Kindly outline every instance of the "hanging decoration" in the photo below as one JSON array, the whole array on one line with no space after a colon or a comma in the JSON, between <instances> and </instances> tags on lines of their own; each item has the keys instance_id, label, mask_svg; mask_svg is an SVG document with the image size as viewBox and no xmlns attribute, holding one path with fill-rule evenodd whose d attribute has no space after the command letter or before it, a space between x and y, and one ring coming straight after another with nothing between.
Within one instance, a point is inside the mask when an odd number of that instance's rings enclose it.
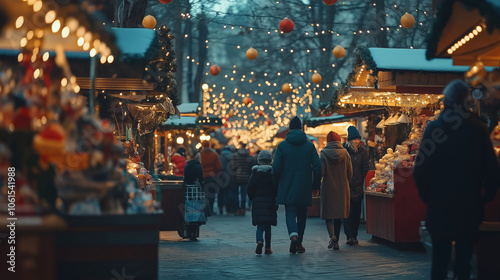
<instances>
[{"instance_id":1,"label":"hanging decoration","mask_svg":"<svg viewBox=\"0 0 500 280\"><path fill-rule=\"evenodd\" d=\"M246 97L243 99L243 103L246 105L249 105L247 104L251 103L252 100L248 97Z\"/></svg>"},{"instance_id":2,"label":"hanging decoration","mask_svg":"<svg viewBox=\"0 0 500 280\"><path fill-rule=\"evenodd\" d=\"M258 55L258 54L257 50L251 47L246 51L246 55L247 59L252 60L256 59Z\"/></svg>"},{"instance_id":3,"label":"hanging decoration","mask_svg":"<svg viewBox=\"0 0 500 280\"><path fill-rule=\"evenodd\" d=\"M323 2L327 5L333 5L339 0L323 0Z\"/></svg>"},{"instance_id":4,"label":"hanging decoration","mask_svg":"<svg viewBox=\"0 0 500 280\"><path fill-rule=\"evenodd\" d=\"M289 83L284 83L282 86L282 91L286 93L287 93L291 92L292 88L291 84Z\"/></svg>"},{"instance_id":5,"label":"hanging decoration","mask_svg":"<svg viewBox=\"0 0 500 280\"><path fill-rule=\"evenodd\" d=\"M212 65L209 70L210 74L213 76L217 76L220 72L220 67L217 65Z\"/></svg>"},{"instance_id":6,"label":"hanging decoration","mask_svg":"<svg viewBox=\"0 0 500 280\"><path fill-rule=\"evenodd\" d=\"M156 17L150 16L152 15L148 15L144 17L142 23L145 28L152 29L156 27L157 22L155 18Z\"/></svg>"},{"instance_id":7,"label":"hanging decoration","mask_svg":"<svg viewBox=\"0 0 500 280\"><path fill-rule=\"evenodd\" d=\"M284 33L289 33L293 30L294 26L294 22L286 17L281 21L279 25L279 29Z\"/></svg>"},{"instance_id":8,"label":"hanging decoration","mask_svg":"<svg viewBox=\"0 0 500 280\"><path fill-rule=\"evenodd\" d=\"M159 0L160 3L164 4L168 4L172 2L172 0Z\"/></svg>"},{"instance_id":9,"label":"hanging decoration","mask_svg":"<svg viewBox=\"0 0 500 280\"><path fill-rule=\"evenodd\" d=\"M318 73L314 73L311 78L312 82L316 84L319 84L322 80L322 76Z\"/></svg>"},{"instance_id":10,"label":"hanging decoration","mask_svg":"<svg viewBox=\"0 0 500 280\"><path fill-rule=\"evenodd\" d=\"M341 58L345 56L345 50L342 46L338 45L333 49L332 54L337 58Z\"/></svg>"},{"instance_id":11,"label":"hanging decoration","mask_svg":"<svg viewBox=\"0 0 500 280\"><path fill-rule=\"evenodd\" d=\"M401 25L405 28L411 28L413 27L415 23L415 19L411 14L407 13L405 13L401 18L400 23L401 21Z\"/></svg>"},{"instance_id":12,"label":"hanging decoration","mask_svg":"<svg viewBox=\"0 0 500 280\"><path fill-rule=\"evenodd\" d=\"M267 125L271 125L272 123L271 119L267 119L266 121Z\"/></svg>"}]
</instances>

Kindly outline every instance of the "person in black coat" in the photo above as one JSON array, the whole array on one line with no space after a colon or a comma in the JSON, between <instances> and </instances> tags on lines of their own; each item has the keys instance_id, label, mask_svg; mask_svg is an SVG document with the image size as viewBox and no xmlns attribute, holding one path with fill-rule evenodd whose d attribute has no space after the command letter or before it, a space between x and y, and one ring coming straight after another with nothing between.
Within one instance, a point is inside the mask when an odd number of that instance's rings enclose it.
<instances>
[{"instance_id":1,"label":"person in black coat","mask_svg":"<svg viewBox=\"0 0 500 280\"><path fill-rule=\"evenodd\" d=\"M270 165L272 161L272 154L266 150L262 150L259 154L257 159L259 164L253 167L247 188L247 193L252 202L252 224L257 227L256 235L257 243L256 253L261 255L263 244L263 234L265 231L265 254L272 254L271 245L271 226L277 226L277 201L276 203L277 185L273 185L272 170L272 166Z\"/></svg>"},{"instance_id":2,"label":"person in black coat","mask_svg":"<svg viewBox=\"0 0 500 280\"><path fill-rule=\"evenodd\" d=\"M436 120L429 123L425 131L416 160L413 173L420 197L427 205L426 226L432 237L433 252L431 274L431 279L446 279L451 253L452 241L455 241L456 254L454 271L456 279L470 279L470 262L473 245L477 238L485 201L493 199L500 183L498 167L492 145L486 125L475 115L468 110L464 105L468 92L468 87L466 83L460 80L454 80L447 85L443 92L444 96L444 109Z\"/></svg>"},{"instance_id":3,"label":"person in black coat","mask_svg":"<svg viewBox=\"0 0 500 280\"><path fill-rule=\"evenodd\" d=\"M197 180L202 188L204 187L203 170L200 162L201 158L200 153L196 153L190 161L188 161L184 168L184 184L195 185Z\"/></svg>"},{"instance_id":4,"label":"person in black coat","mask_svg":"<svg viewBox=\"0 0 500 280\"><path fill-rule=\"evenodd\" d=\"M369 170L369 158L367 150L361 143L361 136L358 130L353 126L348 127L348 134L347 141L342 145L348 152L350 156L352 165L352 177L349 182L350 194L350 209L349 218L343 220L344 226L344 230L347 240L346 244L353 245L357 245L358 241L357 239L361 213L361 208L364 191L364 184L365 178Z\"/></svg>"}]
</instances>

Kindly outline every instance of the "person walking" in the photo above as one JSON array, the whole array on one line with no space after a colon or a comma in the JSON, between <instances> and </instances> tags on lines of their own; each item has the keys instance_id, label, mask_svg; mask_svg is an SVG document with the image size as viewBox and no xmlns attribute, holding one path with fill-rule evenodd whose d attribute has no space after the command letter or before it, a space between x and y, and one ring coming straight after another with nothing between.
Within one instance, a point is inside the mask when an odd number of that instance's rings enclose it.
<instances>
[{"instance_id":1,"label":"person walking","mask_svg":"<svg viewBox=\"0 0 500 280\"><path fill-rule=\"evenodd\" d=\"M183 170L183 176L184 176L183 180L186 185L193 185L197 182L199 183L201 187L204 187L204 182L203 169L200 162L201 158L200 153L196 153L186 164Z\"/></svg>"},{"instance_id":2,"label":"person walking","mask_svg":"<svg viewBox=\"0 0 500 280\"><path fill-rule=\"evenodd\" d=\"M240 194L239 204L237 204L237 208L235 211L235 215L245 216L245 209L247 194L246 187L251 174L252 174L252 168L255 164L255 157L251 156L248 149L246 149L246 144L240 141L240 149L233 155L233 159L231 163L231 166L234 171L235 175L235 183Z\"/></svg>"},{"instance_id":3,"label":"person walking","mask_svg":"<svg viewBox=\"0 0 500 280\"><path fill-rule=\"evenodd\" d=\"M433 251L432 256L431 279L446 279L451 253L452 243L454 240L456 253L454 269L455 279L470 279L470 263L473 245L478 237L479 229L485 201L493 200L500 183L500 172L486 125L473 113L464 106L468 92L468 87L466 83L460 80L454 80L447 85L443 91L444 97L444 109L436 120L429 123L425 131L416 160L413 173L420 197L427 205L426 222L426 227L431 234Z\"/></svg>"},{"instance_id":4,"label":"person walking","mask_svg":"<svg viewBox=\"0 0 500 280\"><path fill-rule=\"evenodd\" d=\"M353 126L349 126L347 130L348 134L347 141L342 145L348 152L350 156L352 165L352 177L349 182L350 194L350 212L348 218L343 219L344 227L344 232L347 238L346 244L353 245L358 245L358 240L357 238L360 221L361 213L361 207L364 193L364 189L363 189L365 178L369 170L369 157L366 148L361 143L361 136L358 130Z\"/></svg>"},{"instance_id":5,"label":"person walking","mask_svg":"<svg viewBox=\"0 0 500 280\"><path fill-rule=\"evenodd\" d=\"M219 190L219 187L216 180L216 176L221 169L221 164L220 159L218 155L215 150L211 149L208 141L204 141L202 144L203 148L200 152L201 158L201 164L203 168L204 179L205 183L205 193L208 199L208 206L206 209L206 215L210 217L213 213L213 209L215 198Z\"/></svg>"},{"instance_id":6,"label":"person walking","mask_svg":"<svg viewBox=\"0 0 500 280\"><path fill-rule=\"evenodd\" d=\"M186 164L186 149L183 147L179 147L174 154L171 159L171 161L174 165L174 167L175 173L174 171L175 176L183 176L184 170L184 168Z\"/></svg>"},{"instance_id":7,"label":"person walking","mask_svg":"<svg viewBox=\"0 0 500 280\"><path fill-rule=\"evenodd\" d=\"M306 226L307 214L307 207L312 205L312 195L318 195L320 186L321 176L321 165L318 154L313 143L309 142L306 135L302 130L302 122L298 117L294 117L290 122L289 129L284 141L278 144L273 161L272 168L273 178L278 185L277 202L285 206L286 221L289 237L291 241L289 250L292 254L305 252L304 246L302 245Z\"/></svg>"},{"instance_id":8,"label":"person walking","mask_svg":"<svg viewBox=\"0 0 500 280\"><path fill-rule=\"evenodd\" d=\"M219 157L221 162L221 170L218 175L218 180L220 188L218 195L218 204L219 212L222 216L224 207L226 208L226 212L228 215L234 212L235 209L233 209L235 204L234 195L232 194L233 190L234 180L234 173L230 166L233 156L233 154L230 147L226 145L223 149Z\"/></svg>"},{"instance_id":9,"label":"person walking","mask_svg":"<svg viewBox=\"0 0 500 280\"><path fill-rule=\"evenodd\" d=\"M320 191L320 216L325 222L328 232L330 238L328 246L329 249L339 250L339 245L338 241L340 236L340 231L342 219L348 218L350 209L350 197L349 182L352 177L352 168L351 159L348 152L342 146L340 137L337 133L330 131L327 136L327 144L324 149L320 152L320 158L322 169L322 176L323 178Z\"/></svg>"},{"instance_id":10,"label":"person walking","mask_svg":"<svg viewBox=\"0 0 500 280\"><path fill-rule=\"evenodd\" d=\"M265 241L265 254L272 254L273 252L271 248L271 226L277 226L277 205L276 201L277 187L273 182L272 175L272 168L271 164L272 160L271 152L264 150L259 153L257 160L258 164L253 167L247 188L247 193L252 202L252 225L257 226L256 235L257 246L255 252L257 254L262 254L262 249ZM262 238L265 232L265 239Z\"/></svg>"}]
</instances>

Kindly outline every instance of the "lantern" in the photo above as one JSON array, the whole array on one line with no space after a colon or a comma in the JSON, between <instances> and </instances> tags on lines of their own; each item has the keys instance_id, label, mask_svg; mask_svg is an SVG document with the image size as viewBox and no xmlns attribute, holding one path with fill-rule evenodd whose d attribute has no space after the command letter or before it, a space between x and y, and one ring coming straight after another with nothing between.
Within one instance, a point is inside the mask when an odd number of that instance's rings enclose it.
<instances>
[{"instance_id":1,"label":"lantern","mask_svg":"<svg viewBox=\"0 0 500 280\"><path fill-rule=\"evenodd\" d=\"M259 116L262 116L263 115L263 111L261 110L259 110L258 113Z\"/></svg>"},{"instance_id":2,"label":"lantern","mask_svg":"<svg viewBox=\"0 0 500 280\"><path fill-rule=\"evenodd\" d=\"M314 73L316 74L313 74L311 79L313 83L319 84L322 80L322 78L320 74L318 73Z\"/></svg>"},{"instance_id":3,"label":"lantern","mask_svg":"<svg viewBox=\"0 0 500 280\"><path fill-rule=\"evenodd\" d=\"M279 29L284 33L289 33L293 30L294 26L294 25L293 21L287 18L285 18L280 22L279 27Z\"/></svg>"},{"instance_id":4,"label":"lantern","mask_svg":"<svg viewBox=\"0 0 500 280\"><path fill-rule=\"evenodd\" d=\"M251 103L251 99L249 97L245 97L243 100L243 102L245 105L249 105L247 104Z\"/></svg>"},{"instance_id":5,"label":"lantern","mask_svg":"<svg viewBox=\"0 0 500 280\"><path fill-rule=\"evenodd\" d=\"M286 93L287 93L291 92L292 88L290 84L288 83L284 83L282 86L282 91Z\"/></svg>"},{"instance_id":6,"label":"lantern","mask_svg":"<svg viewBox=\"0 0 500 280\"><path fill-rule=\"evenodd\" d=\"M323 0L323 2L327 5L331 5L335 4L338 0Z\"/></svg>"},{"instance_id":7,"label":"lantern","mask_svg":"<svg viewBox=\"0 0 500 280\"><path fill-rule=\"evenodd\" d=\"M333 52L333 54L336 58L340 58L344 57L345 53L345 49L342 46L338 45L333 49L332 54Z\"/></svg>"},{"instance_id":8,"label":"lantern","mask_svg":"<svg viewBox=\"0 0 500 280\"><path fill-rule=\"evenodd\" d=\"M411 14L405 13L401 18L400 20L401 24L404 28L411 28L415 24L415 20L413 16Z\"/></svg>"},{"instance_id":9,"label":"lantern","mask_svg":"<svg viewBox=\"0 0 500 280\"><path fill-rule=\"evenodd\" d=\"M217 65L212 65L209 70L210 74L214 76L217 76L220 72L220 67Z\"/></svg>"},{"instance_id":10,"label":"lantern","mask_svg":"<svg viewBox=\"0 0 500 280\"><path fill-rule=\"evenodd\" d=\"M247 59L252 60L256 59L258 55L258 54L257 50L251 47L246 51L246 55Z\"/></svg>"},{"instance_id":11,"label":"lantern","mask_svg":"<svg viewBox=\"0 0 500 280\"><path fill-rule=\"evenodd\" d=\"M168 4L173 1L171 0L159 0L160 3L164 4Z\"/></svg>"},{"instance_id":12,"label":"lantern","mask_svg":"<svg viewBox=\"0 0 500 280\"><path fill-rule=\"evenodd\" d=\"M157 22L156 21L155 17L151 16L152 15L148 15L144 17L142 23L145 28L147 28L151 29L155 28Z\"/></svg>"}]
</instances>

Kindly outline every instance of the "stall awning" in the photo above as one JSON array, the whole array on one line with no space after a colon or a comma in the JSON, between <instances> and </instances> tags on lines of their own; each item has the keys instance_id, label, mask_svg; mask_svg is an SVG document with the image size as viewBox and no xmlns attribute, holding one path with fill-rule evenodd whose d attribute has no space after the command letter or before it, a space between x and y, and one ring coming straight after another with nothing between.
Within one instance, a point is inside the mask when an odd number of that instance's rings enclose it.
<instances>
[{"instance_id":1,"label":"stall awning","mask_svg":"<svg viewBox=\"0 0 500 280\"><path fill-rule=\"evenodd\" d=\"M434 24L428 40L426 55L427 59L440 58L453 58L453 65L472 65L479 59L485 66L500 66L500 2L497 0L442 0L439 6Z\"/></svg>"},{"instance_id":2,"label":"stall awning","mask_svg":"<svg viewBox=\"0 0 500 280\"><path fill-rule=\"evenodd\" d=\"M342 114L335 114L330 116L318 117L310 118L305 120L305 124L309 127L316 127L320 125L337 123L340 122L348 121L355 118L359 117L363 117L367 116L371 114L380 114L385 112L385 109L381 108L374 108L376 109L362 110L354 110L349 112L345 112Z\"/></svg>"}]
</instances>

